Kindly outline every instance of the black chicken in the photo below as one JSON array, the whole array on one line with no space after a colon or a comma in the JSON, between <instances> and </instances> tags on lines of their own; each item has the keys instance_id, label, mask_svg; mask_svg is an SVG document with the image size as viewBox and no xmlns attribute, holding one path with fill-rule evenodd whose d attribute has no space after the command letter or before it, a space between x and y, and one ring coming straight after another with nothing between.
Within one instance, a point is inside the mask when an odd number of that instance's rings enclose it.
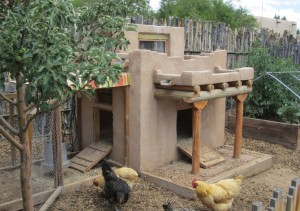
<instances>
[{"instance_id":1,"label":"black chicken","mask_svg":"<svg viewBox=\"0 0 300 211\"><path fill-rule=\"evenodd\" d=\"M102 169L102 174L104 178L105 182L104 188L103 191L105 195L109 201L112 206L114 206L115 210L118 210L116 204L121 204L126 203L129 197L131 190L130 186L123 180L118 177L114 171L106 161L102 161L101 163Z\"/></svg>"}]
</instances>

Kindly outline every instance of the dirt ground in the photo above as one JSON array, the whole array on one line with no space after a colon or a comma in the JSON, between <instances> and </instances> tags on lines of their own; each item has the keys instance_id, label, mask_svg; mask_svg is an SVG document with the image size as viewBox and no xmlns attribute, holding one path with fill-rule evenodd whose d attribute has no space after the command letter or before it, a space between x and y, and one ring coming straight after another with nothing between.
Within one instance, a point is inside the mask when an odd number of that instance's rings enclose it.
<instances>
[{"instance_id":1,"label":"dirt ground","mask_svg":"<svg viewBox=\"0 0 300 211\"><path fill-rule=\"evenodd\" d=\"M246 149L271 155L273 156L273 167L264 172L246 179L244 180L241 193L238 196L234 201L232 211L238 211L249 210L252 203L256 201L262 201L266 208L269 204L269 199L276 188L281 188L286 195L292 179L300 177L300 151L296 151L285 148L279 145L271 144L263 141L250 139L243 139L243 149ZM137 210L163 210L161 206L169 200L174 208L188 208L191 210L207 210L197 198L191 199L186 199L181 197L170 191L143 180L139 178L136 184L134 185L132 193L127 203L120 208L124 211ZM55 200L49 210L101 210L106 211L111 210L110 206L106 200L102 197L101 189L93 186L81 187L74 192L61 196ZM226 144L233 145L234 138L232 134L226 132Z\"/></svg>"}]
</instances>

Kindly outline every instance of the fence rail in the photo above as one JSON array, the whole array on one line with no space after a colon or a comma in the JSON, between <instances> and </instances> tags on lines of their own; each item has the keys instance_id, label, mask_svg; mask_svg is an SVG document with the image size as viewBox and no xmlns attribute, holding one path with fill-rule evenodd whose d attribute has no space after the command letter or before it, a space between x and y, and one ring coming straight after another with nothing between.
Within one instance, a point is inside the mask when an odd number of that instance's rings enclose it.
<instances>
[{"instance_id":1,"label":"fence rail","mask_svg":"<svg viewBox=\"0 0 300 211\"><path fill-rule=\"evenodd\" d=\"M291 181L291 185L289 188L287 196L284 195L282 190L278 188L274 191L272 196L270 199L270 204L268 208L267 207L267 211L299 211L300 209L300 178L296 178L298 179L294 179ZM262 202L258 201L257 201L252 204L251 210L254 211L265 211L265 209ZM285 196L286 198L286 203L285 200Z\"/></svg>"}]
</instances>

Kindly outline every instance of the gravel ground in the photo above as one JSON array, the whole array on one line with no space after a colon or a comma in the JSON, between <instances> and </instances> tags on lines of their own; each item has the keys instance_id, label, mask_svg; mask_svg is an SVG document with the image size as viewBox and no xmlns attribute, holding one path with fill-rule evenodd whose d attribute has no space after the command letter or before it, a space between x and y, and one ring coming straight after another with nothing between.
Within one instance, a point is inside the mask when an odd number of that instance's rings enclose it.
<instances>
[{"instance_id":1,"label":"gravel ground","mask_svg":"<svg viewBox=\"0 0 300 211\"><path fill-rule=\"evenodd\" d=\"M291 180L297 177L300 177L300 151L291 150L275 144L271 144L263 141L251 139L244 139L243 144L243 148L271 155L273 156L273 166L266 171L257 175L245 179L243 183L242 190L238 197L234 201L232 211L239 211L248 210L252 203L258 200L263 202L266 208L269 203L269 199L272 194L272 191L278 188L282 188L285 194L286 194L290 185ZM123 211L138 210L163 210L162 205L168 201L170 201L174 208L188 208L196 210L207 210L197 198L193 199L186 199L179 196L172 192L148 182L139 178L133 189L131 196L126 204L120 207ZM55 200L49 210L100 210L107 211L111 209L108 203L102 196L101 189L93 186L81 187L75 191L61 196ZM234 138L232 134L226 132L226 144L233 145Z\"/></svg>"}]
</instances>

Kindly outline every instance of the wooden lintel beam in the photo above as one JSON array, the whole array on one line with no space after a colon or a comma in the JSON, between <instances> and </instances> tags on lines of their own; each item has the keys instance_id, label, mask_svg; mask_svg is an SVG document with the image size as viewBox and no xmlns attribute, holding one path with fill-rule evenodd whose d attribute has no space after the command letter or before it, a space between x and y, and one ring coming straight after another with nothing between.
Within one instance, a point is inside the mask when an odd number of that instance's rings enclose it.
<instances>
[{"instance_id":1,"label":"wooden lintel beam","mask_svg":"<svg viewBox=\"0 0 300 211\"><path fill-rule=\"evenodd\" d=\"M220 89L224 90L228 88L229 86L229 84L225 82L226 83L222 83L214 84L214 86L216 89Z\"/></svg>"},{"instance_id":2,"label":"wooden lintel beam","mask_svg":"<svg viewBox=\"0 0 300 211\"><path fill-rule=\"evenodd\" d=\"M214 90L214 85L210 84L206 85L201 85L200 87L201 91L206 91L210 92L210 91Z\"/></svg>"},{"instance_id":3,"label":"wooden lintel beam","mask_svg":"<svg viewBox=\"0 0 300 211\"><path fill-rule=\"evenodd\" d=\"M247 87L252 88L253 86L253 80L244 80L246 81L242 81L242 85L246 85Z\"/></svg>"},{"instance_id":4,"label":"wooden lintel beam","mask_svg":"<svg viewBox=\"0 0 300 211\"><path fill-rule=\"evenodd\" d=\"M195 91L196 88L194 88L198 86L188 86L172 85L168 86L159 84L155 84L155 87L161 89L168 89L172 90L187 91Z\"/></svg>"},{"instance_id":5,"label":"wooden lintel beam","mask_svg":"<svg viewBox=\"0 0 300 211\"><path fill-rule=\"evenodd\" d=\"M235 81L231 82L228 82L228 83L230 87L234 87L238 88L238 87L242 86L242 82L240 81Z\"/></svg>"}]
</instances>

